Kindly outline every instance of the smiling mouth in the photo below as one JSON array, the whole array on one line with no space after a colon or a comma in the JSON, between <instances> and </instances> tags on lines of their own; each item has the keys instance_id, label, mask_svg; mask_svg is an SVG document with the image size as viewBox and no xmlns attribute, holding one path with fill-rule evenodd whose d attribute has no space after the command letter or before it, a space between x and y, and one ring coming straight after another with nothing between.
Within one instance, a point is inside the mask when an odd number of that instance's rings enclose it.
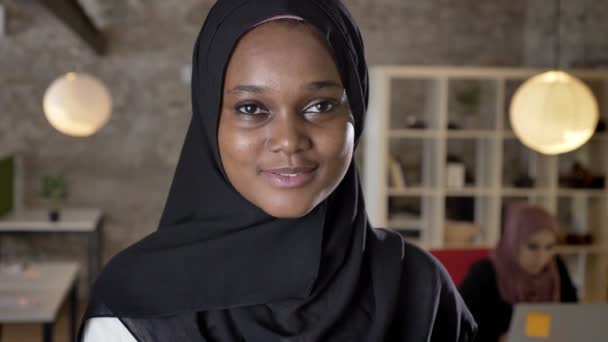
<instances>
[{"instance_id":1,"label":"smiling mouth","mask_svg":"<svg viewBox=\"0 0 608 342\"><path fill-rule=\"evenodd\" d=\"M314 179L318 166L306 166L302 167L294 167L270 169L261 170L260 174L272 185L279 188L295 188L304 186L311 182Z\"/></svg>"}]
</instances>

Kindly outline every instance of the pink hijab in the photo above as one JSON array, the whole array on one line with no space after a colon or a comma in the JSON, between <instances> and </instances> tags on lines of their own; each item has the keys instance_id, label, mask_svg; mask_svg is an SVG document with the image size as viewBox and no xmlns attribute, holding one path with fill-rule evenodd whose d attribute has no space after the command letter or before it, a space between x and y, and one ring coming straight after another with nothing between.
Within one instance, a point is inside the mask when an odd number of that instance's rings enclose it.
<instances>
[{"instance_id":1,"label":"pink hijab","mask_svg":"<svg viewBox=\"0 0 608 342\"><path fill-rule=\"evenodd\" d=\"M505 213L504 227L501 238L491 257L496 271L498 288L501 296L504 301L511 304L522 302L560 302L560 278L556 263L553 259L542 271L534 275L528 273L519 266L517 259L521 245L527 241L530 236L544 229L549 229L558 235L558 224L556 219L543 208L519 203L509 205Z\"/></svg>"}]
</instances>

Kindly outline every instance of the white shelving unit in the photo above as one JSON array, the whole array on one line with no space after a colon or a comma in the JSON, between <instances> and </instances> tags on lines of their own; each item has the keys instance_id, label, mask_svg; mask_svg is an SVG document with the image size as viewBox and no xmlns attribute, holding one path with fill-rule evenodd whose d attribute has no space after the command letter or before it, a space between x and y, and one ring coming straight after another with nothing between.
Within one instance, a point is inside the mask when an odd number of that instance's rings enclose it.
<instances>
[{"instance_id":1,"label":"white shelving unit","mask_svg":"<svg viewBox=\"0 0 608 342\"><path fill-rule=\"evenodd\" d=\"M560 178L574 161L579 161L594 173L608 179L608 133L599 132L583 147L573 152L557 156L546 156L528 149L517 140L510 127L508 113L510 98L519 85L530 77L545 70L536 69L405 66L373 66L370 71L371 90L366 131L363 143L363 181L369 217L375 226L407 231L419 235L412 240L428 248L444 248L445 226L455 212L450 203L463 203L470 221L481 229L473 245L483 247L494 246L499 237L502 206L509 201L522 200L541 205L558 216L565 231L589 232L594 238L592 245L559 246L585 301L606 301L608 238L608 188L571 188L560 186ZM602 120L608 124L608 70L566 70L589 84L598 99ZM451 188L446 185L447 155L461 157L471 179L463 187ZM390 188L388 180L390 157L399 160L404 172L405 188ZM519 176L514 170L532 179L533 185L519 188L512 182ZM473 94L475 106L465 106L461 94ZM393 203L404 202L408 210L402 211ZM411 128L413 121L420 124Z\"/></svg>"}]
</instances>

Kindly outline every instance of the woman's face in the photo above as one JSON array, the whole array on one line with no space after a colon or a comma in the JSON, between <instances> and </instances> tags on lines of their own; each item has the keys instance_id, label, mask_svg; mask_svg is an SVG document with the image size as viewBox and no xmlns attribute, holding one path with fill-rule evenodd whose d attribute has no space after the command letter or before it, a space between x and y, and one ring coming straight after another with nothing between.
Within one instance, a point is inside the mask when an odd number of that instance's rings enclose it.
<instances>
[{"instance_id":1,"label":"woman's face","mask_svg":"<svg viewBox=\"0 0 608 342\"><path fill-rule=\"evenodd\" d=\"M530 238L520 246L518 261L521 268L531 274L537 274L542 271L545 267L553 258L555 253L554 249L556 242L556 236L551 230L545 229L538 232L530 236Z\"/></svg>"},{"instance_id":2,"label":"woman's face","mask_svg":"<svg viewBox=\"0 0 608 342\"><path fill-rule=\"evenodd\" d=\"M242 38L235 49L226 70L221 113L218 131L219 149L223 166L231 183L245 198L273 217L294 218L304 216L328 196L338 185L343 178L351 161L354 147L354 126L346 96L336 65L320 34L306 24L289 25L277 22L269 22L253 29Z\"/></svg>"}]
</instances>

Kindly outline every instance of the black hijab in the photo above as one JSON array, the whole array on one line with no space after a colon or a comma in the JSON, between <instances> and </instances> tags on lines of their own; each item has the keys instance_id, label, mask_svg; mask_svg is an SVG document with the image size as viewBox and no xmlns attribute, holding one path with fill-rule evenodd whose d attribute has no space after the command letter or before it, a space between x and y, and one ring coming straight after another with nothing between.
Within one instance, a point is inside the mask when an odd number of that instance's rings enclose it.
<instances>
[{"instance_id":1,"label":"black hijab","mask_svg":"<svg viewBox=\"0 0 608 342\"><path fill-rule=\"evenodd\" d=\"M164 335L170 340L199 341L358 341L382 341L392 320L399 292L403 244L400 237L371 229L367 219L357 170L354 161L336 190L310 213L298 219L278 219L270 216L243 198L232 186L225 175L219 155L217 136L224 75L231 54L240 38L258 23L279 15L298 16L322 33L335 58L354 118L357 142L363 129L368 98L368 77L361 36L350 15L339 0L220 0L211 9L194 47L192 90L193 115L158 230L113 258L102 273L95 285L87 318L108 315L119 317L140 340L161 340ZM186 333L182 322L195 322L195 328ZM383 241L381 248L375 247L371 241ZM90 309L99 304L106 309Z\"/></svg>"}]
</instances>

